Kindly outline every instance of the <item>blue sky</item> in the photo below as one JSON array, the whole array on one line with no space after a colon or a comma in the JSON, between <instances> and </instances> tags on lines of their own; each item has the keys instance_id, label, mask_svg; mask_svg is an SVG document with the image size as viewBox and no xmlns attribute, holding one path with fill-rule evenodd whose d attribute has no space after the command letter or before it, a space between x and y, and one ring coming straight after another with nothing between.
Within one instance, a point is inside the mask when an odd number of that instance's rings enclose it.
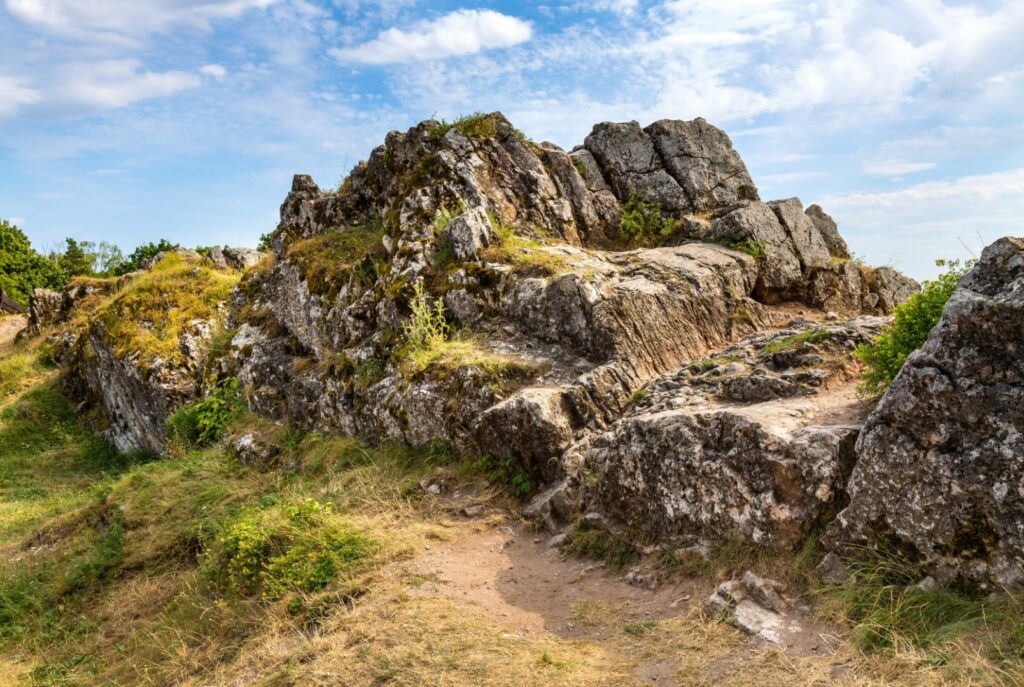
<instances>
[{"instance_id":1,"label":"blue sky","mask_svg":"<svg viewBox=\"0 0 1024 687\"><path fill-rule=\"evenodd\" d=\"M333 186L392 129L404 129L432 115L450 119L464 112L501 110L529 136L570 148L581 141L595 121L703 117L728 131L765 199L798 196L833 213L854 251L874 264L891 264L917 277L931 276L935 257L962 257L1001 236L1024 231L1024 2L713 0L617 0L471 3L376 0L0 0L0 216L18 222L38 248L55 247L65 235L116 242L126 249L163 236L186 244L252 244L273 226L293 173L308 172L323 186Z\"/></svg>"}]
</instances>

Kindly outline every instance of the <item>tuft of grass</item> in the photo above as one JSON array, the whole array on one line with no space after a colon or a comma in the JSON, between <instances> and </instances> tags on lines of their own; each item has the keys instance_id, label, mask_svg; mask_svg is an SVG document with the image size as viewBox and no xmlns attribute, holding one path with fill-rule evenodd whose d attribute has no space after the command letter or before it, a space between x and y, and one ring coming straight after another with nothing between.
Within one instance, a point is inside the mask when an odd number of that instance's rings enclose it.
<instances>
[{"instance_id":1,"label":"tuft of grass","mask_svg":"<svg viewBox=\"0 0 1024 687\"><path fill-rule=\"evenodd\" d=\"M711 239L716 243L732 250L746 253L759 262L765 257L764 247L761 243L754 241L737 241L726 238Z\"/></svg>"},{"instance_id":2,"label":"tuft of grass","mask_svg":"<svg viewBox=\"0 0 1024 687\"><path fill-rule=\"evenodd\" d=\"M306 281L311 292L331 300L346 286L353 283L365 288L373 284L382 267L386 254L382 240L386 230L382 222L374 222L367 226L336 229L330 230L311 238L294 241L289 245L286 253L288 260L295 264Z\"/></svg>"},{"instance_id":3,"label":"tuft of grass","mask_svg":"<svg viewBox=\"0 0 1024 687\"><path fill-rule=\"evenodd\" d=\"M450 123L442 119L431 126L428 133L431 140L438 143L451 129L457 130L468 138L473 139L487 139L496 135L498 128L498 120L496 116L488 113L478 112L460 117Z\"/></svg>"},{"instance_id":4,"label":"tuft of grass","mask_svg":"<svg viewBox=\"0 0 1024 687\"><path fill-rule=\"evenodd\" d=\"M1019 669L1024 656L1024 597L1010 593L982 596L921 583L920 573L913 563L894 550L865 549L859 553L861 560L853 564L847 581L837 585L824 585L818 591L824 618L849 626L851 642L864 652L894 654L909 647L923 652L926 660L936 665L946 664L969 642L991 658Z\"/></svg>"},{"instance_id":5,"label":"tuft of grass","mask_svg":"<svg viewBox=\"0 0 1024 687\"><path fill-rule=\"evenodd\" d=\"M813 327L802 332L792 335L772 340L761 348L762 352L771 354L793 349L804 343L811 343L815 344L828 340L831 336L830 332L824 327Z\"/></svg>"},{"instance_id":6,"label":"tuft of grass","mask_svg":"<svg viewBox=\"0 0 1024 687\"><path fill-rule=\"evenodd\" d=\"M208 578L222 588L239 595L257 594L264 599L277 599L289 592L313 593L322 590L339 577L351 578L364 570L378 546L367 537L352 530L345 521L334 514L332 504L308 499L298 503L276 503L248 508L220 528L204 555L204 571Z\"/></svg>"},{"instance_id":7,"label":"tuft of grass","mask_svg":"<svg viewBox=\"0 0 1024 687\"><path fill-rule=\"evenodd\" d=\"M862 391L873 394L883 393L893 381L910 355L924 344L930 332L940 320L944 306L952 295L959 281L973 266L974 260L965 262L937 260L935 264L946 269L937 279L925 281L920 292L895 308L893 324L871 343L859 345L853 354L867 366L862 377Z\"/></svg>"},{"instance_id":8,"label":"tuft of grass","mask_svg":"<svg viewBox=\"0 0 1024 687\"><path fill-rule=\"evenodd\" d=\"M509 488L514 496L521 500L527 499L535 492L536 486L517 459L510 457L500 459L486 456L477 461L475 465L476 470L480 471L492 484L498 484Z\"/></svg>"},{"instance_id":9,"label":"tuft of grass","mask_svg":"<svg viewBox=\"0 0 1024 687\"><path fill-rule=\"evenodd\" d=\"M581 521L574 526L570 550L577 554L605 561L612 570L620 570L637 563L640 559L640 552L632 542L604 530L589 527Z\"/></svg>"},{"instance_id":10,"label":"tuft of grass","mask_svg":"<svg viewBox=\"0 0 1024 687\"><path fill-rule=\"evenodd\" d=\"M219 381L210 395L178 409L167 419L166 423L171 439L183 446L194 448L208 446L218 441L223 437L230 422L241 414L246 408L240 392L237 378L231 377Z\"/></svg>"},{"instance_id":11,"label":"tuft of grass","mask_svg":"<svg viewBox=\"0 0 1024 687\"><path fill-rule=\"evenodd\" d=\"M491 245L481 252L481 257L488 261L510 264L517 273L536 276L554 276L571 271L568 261L562 256L548 250L542 241L517 235L512 227L506 225L499 219L493 216L488 216L494 233Z\"/></svg>"}]
</instances>

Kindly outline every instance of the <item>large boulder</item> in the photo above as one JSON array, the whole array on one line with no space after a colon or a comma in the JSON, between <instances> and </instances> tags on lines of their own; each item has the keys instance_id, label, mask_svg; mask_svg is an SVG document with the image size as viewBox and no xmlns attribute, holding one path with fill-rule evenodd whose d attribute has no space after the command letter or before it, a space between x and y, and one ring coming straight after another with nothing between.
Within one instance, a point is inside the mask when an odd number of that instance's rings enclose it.
<instances>
[{"instance_id":1,"label":"large boulder","mask_svg":"<svg viewBox=\"0 0 1024 687\"><path fill-rule=\"evenodd\" d=\"M857 442L857 463L849 484L850 503L828 530L827 541L837 550L849 545L877 544L900 549L936 579L950 583L1014 586L1024 583L1024 356L1024 244L1018 239L1004 238L986 248L976 266L960 283L924 346L911 356L866 423Z\"/></svg>"}]
</instances>

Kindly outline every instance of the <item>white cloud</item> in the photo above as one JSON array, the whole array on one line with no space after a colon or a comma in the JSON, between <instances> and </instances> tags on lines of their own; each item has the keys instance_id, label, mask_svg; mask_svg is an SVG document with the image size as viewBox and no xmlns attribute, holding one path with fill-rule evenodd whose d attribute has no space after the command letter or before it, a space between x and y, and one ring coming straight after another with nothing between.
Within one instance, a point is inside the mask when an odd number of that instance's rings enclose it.
<instances>
[{"instance_id":1,"label":"white cloud","mask_svg":"<svg viewBox=\"0 0 1024 687\"><path fill-rule=\"evenodd\" d=\"M867 162L862 165L862 171L867 174L892 177L898 177L917 172L933 169L938 165L932 162L912 162L896 160L881 160L883 161Z\"/></svg>"},{"instance_id":2,"label":"white cloud","mask_svg":"<svg viewBox=\"0 0 1024 687\"><path fill-rule=\"evenodd\" d=\"M23 106L37 102L42 98L39 91L26 85L26 80L19 77L7 76L0 74L0 118L10 116Z\"/></svg>"},{"instance_id":3,"label":"white cloud","mask_svg":"<svg viewBox=\"0 0 1024 687\"><path fill-rule=\"evenodd\" d=\"M220 80L224 79L226 77L227 73L226 69L221 65L217 64L209 64L199 68L199 72L207 76Z\"/></svg>"},{"instance_id":4,"label":"white cloud","mask_svg":"<svg viewBox=\"0 0 1024 687\"><path fill-rule=\"evenodd\" d=\"M1024 167L1009 170L920 183L891 191L830 195L816 200L836 219L855 252L864 252L872 263L894 262L917 278L935 275L934 259L970 257L962 244L967 244L976 255L983 246L1005 235L1019 236L1022 232L1020 219L1024 214Z\"/></svg>"},{"instance_id":5,"label":"white cloud","mask_svg":"<svg viewBox=\"0 0 1024 687\"><path fill-rule=\"evenodd\" d=\"M178 70L156 72L144 70L141 61L132 59L66 63L61 70L61 85L56 91L54 98L79 106L103 109L122 107L146 99L171 95L201 85L201 79L197 74Z\"/></svg>"},{"instance_id":6,"label":"white cloud","mask_svg":"<svg viewBox=\"0 0 1024 687\"><path fill-rule=\"evenodd\" d=\"M253 8L265 8L278 0L6 0L5 4L9 12L20 19L57 33L80 36L110 34L126 36L136 36L162 31L173 25L187 25L208 31L212 20L234 18Z\"/></svg>"},{"instance_id":7,"label":"white cloud","mask_svg":"<svg viewBox=\"0 0 1024 687\"><path fill-rule=\"evenodd\" d=\"M338 61L379 65L438 59L475 54L488 49L509 47L528 41L532 36L532 27L529 22L493 11L460 9L435 20L421 22L407 30L392 28L381 33L373 40L358 46L332 49L331 53Z\"/></svg>"}]
</instances>

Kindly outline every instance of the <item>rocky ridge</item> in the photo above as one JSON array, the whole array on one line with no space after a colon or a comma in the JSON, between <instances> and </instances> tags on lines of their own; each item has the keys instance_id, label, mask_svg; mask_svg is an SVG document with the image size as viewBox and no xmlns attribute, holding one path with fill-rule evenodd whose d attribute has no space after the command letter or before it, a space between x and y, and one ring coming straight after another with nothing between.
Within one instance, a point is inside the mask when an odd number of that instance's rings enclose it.
<instances>
[{"instance_id":1,"label":"rocky ridge","mask_svg":"<svg viewBox=\"0 0 1024 687\"><path fill-rule=\"evenodd\" d=\"M826 211L793 199L763 202L727 135L703 121L601 124L572 152L527 140L497 113L449 124L431 121L389 137L333 191L321 191L308 176L296 175L267 259L245 258L246 274L229 299L175 328L177 353L158 362L118 350L104 334L102 318L66 344L66 386L98 410L98 423L120 447L161 447L164 419L173 408L204 393L212 376L236 374L250 409L285 423L360 436L372 442L447 443L460 453L515 463L541 488L525 511L555 532L577 523L636 541L695 545L740 541L783 552L798 547L812 530L828 525L827 544L841 554L849 544L895 540L911 548L922 565L942 579L1017 584L1022 546L1016 537L1013 436L1021 421L1012 414L1019 383L1002 347L1018 338L1012 319L1019 246L998 243L961 287L924 351L917 353L862 429L872 405L857 396L852 348L878 334L892 308L917 289L915 283L890 269L865 267L854 260ZM39 323L71 309L74 295L41 294L32 302ZM225 250L217 257L182 256L192 272L236 274ZM226 317L230 340L212 366L206 356L213 327ZM237 438L238 452L257 464L269 448L256 435ZM434 313L433 333L414 335L415 312Z\"/></svg>"}]
</instances>

